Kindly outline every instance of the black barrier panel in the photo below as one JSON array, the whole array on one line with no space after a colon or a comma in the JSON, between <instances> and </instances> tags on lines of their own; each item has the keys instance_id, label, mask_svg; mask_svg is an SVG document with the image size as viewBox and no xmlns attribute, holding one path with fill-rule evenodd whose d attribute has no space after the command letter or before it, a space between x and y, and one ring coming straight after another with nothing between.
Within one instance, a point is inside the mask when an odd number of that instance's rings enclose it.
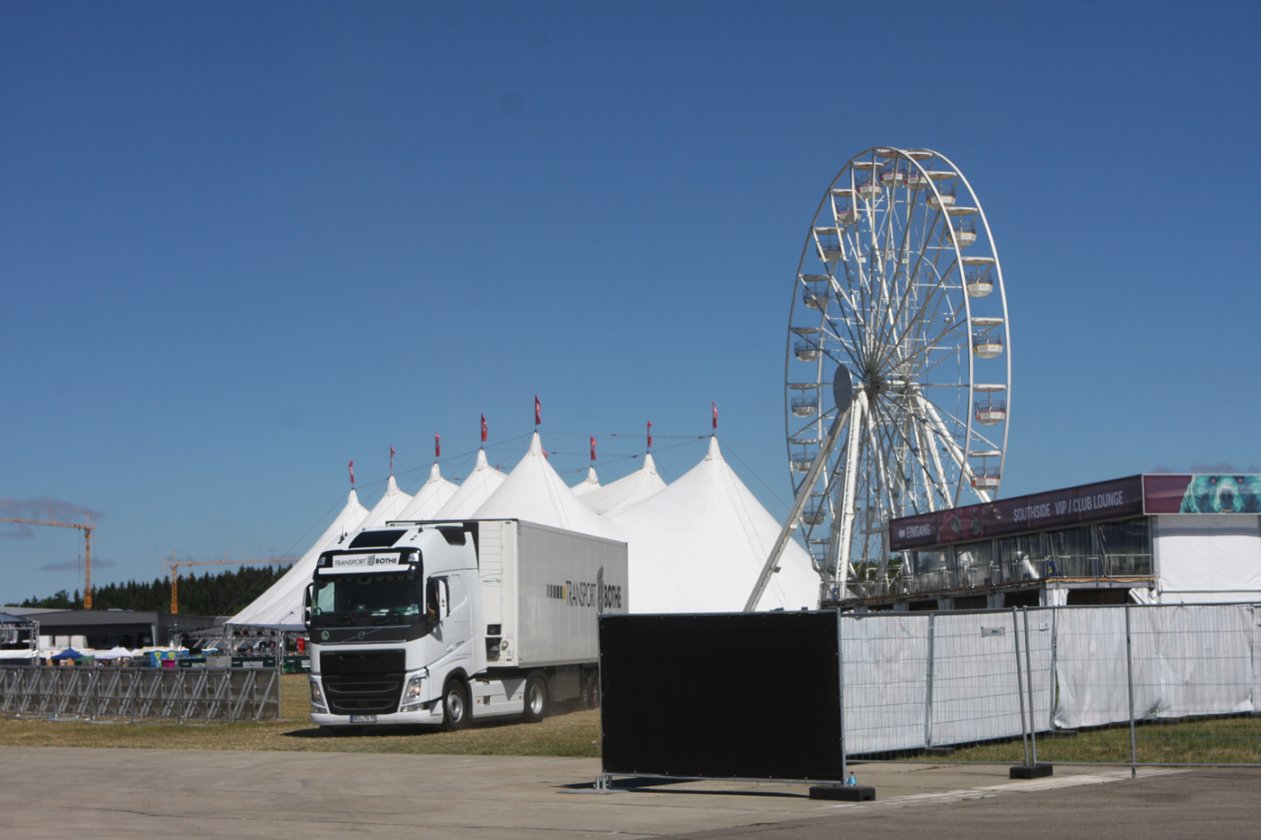
<instances>
[{"instance_id":1,"label":"black barrier panel","mask_svg":"<svg viewBox=\"0 0 1261 840\"><path fill-rule=\"evenodd\" d=\"M841 741L837 626L834 612L698 615L605 615L599 620L602 688L603 769L605 773L715 778L841 780Z\"/></svg>"}]
</instances>

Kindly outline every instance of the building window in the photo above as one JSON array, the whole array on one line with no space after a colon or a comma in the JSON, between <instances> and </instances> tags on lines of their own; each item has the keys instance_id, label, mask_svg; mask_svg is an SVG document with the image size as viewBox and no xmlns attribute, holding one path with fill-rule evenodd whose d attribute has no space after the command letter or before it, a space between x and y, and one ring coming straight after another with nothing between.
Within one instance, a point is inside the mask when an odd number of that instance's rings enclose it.
<instances>
[{"instance_id":1,"label":"building window","mask_svg":"<svg viewBox=\"0 0 1261 840\"><path fill-rule=\"evenodd\" d=\"M1046 551L1041 533L1031 533L998 540L998 563L996 583L1009 583L1039 579L1046 576Z\"/></svg>"},{"instance_id":2,"label":"building window","mask_svg":"<svg viewBox=\"0 0 1261 840\"><path fill-rule=\"evenodd\" d=\"M1100 559L1092 549L1091 529L1089 526L1046 532L1048 552L1048 572L1058 576L1075 578L1103 576Z\"/></svg>"},{"instance_id":3,"label":"building window","mask_svg":"<svg viewBox=\"0 0 1261 840\"><path fill-rule=\"evenodd\" d=\"M1149 520L1144 517L1125 521L1102 523L1097 526L1098 542L1105 565L1105 575L1112 577L1143 577L1152 575L1152 556Z\"/></svg>"}]
</instances>

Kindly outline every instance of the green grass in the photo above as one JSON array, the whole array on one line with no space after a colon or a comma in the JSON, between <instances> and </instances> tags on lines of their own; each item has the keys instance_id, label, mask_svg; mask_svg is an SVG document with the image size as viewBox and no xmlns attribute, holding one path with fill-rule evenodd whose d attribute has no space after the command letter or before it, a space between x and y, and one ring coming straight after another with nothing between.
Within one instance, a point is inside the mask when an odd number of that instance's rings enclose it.
<instances>
[{"instance_id":1,"label":"green grass","mask_svg":"<svg viewBox=\"0 0 1261 840\"><path fill-rule=\"evenodd\" d=\"M1135 728L1136 760L1141 764L1261 764L1261 715L1180 721L1142 723ZM1037 761L1048 763L1101 763L1128 764L1131 759L1130 728L1125 725L1080 731L1075 735L1038 736L1037 742ZM957 749L944 758L948 761L1021 764L1024 760L1024 747L1020 739L989 743Z\"/></svg>"},{"instance_id":2,"label":"green grass","mask_svg":"<svg viewBox=\"0 0 1261 840\"><path fill-rule=\"evenodd\" d=\"M0 746L46 746L211 749L426 754L598 757L600 753L600 719L598 709L557 714L538 724L525 724L514 718L498 723L477 725L456 733L424 728L369 729L360 733L321 730L309 723L308 678L297 673L281 677L281 721L266 723L241 723L101 722L0 718ZM1136 731L1139 763L1261 764L1261 715L1139 725ZM1128 764L1130 760L1130 732L1127 726L1082 731L1071 737L1038 737L1039 762ZM1020 739L961 748L946 756L915 756L911 760L1009 764L1023 764L1024 752Z\"/></svg>"},{"instance_id":3,"label":"green grass","mask_svg":"<svg viewBox=\"0 0 1261 840\"><path fill-rule=\"evenodd\" d=\"M473 726L457 733L417 727L372 729L358 735L320 729L309 722L308 677L298 674L281 677L281 718L280 722L251 723L97 722L70 720L0 718L0 746L37 746L305 751L375 753L597 757L599 753L599 712L588 710L557 714L537 724L525 724L514 718L500 723Z\"/></svg>"}]
</instances>

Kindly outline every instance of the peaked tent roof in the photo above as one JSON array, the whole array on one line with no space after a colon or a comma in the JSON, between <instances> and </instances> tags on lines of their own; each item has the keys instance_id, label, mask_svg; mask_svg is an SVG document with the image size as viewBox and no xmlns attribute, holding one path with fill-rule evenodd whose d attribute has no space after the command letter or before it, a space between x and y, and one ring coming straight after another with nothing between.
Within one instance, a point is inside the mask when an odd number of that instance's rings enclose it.
<instances>
[{"instance_id":1,"label":"peaked tent roof","mask_svg":"<svg viewBox=\"0 0 1261 840\"><path fill-rule=\"evenodd\" d=\"M581 502L550 465L544 455L539 434L534 432L528 451L499 487L475 512L476 518L516 518L573 531L615 539L624 540L619 529L595 513Z\"/></svg>"},{"instance_id":2,"label":"peaked tent roof","mask_svg":"<svg viewBox=\"0 0 1261 840\"><path fill-rule=\"evenodd\" d=\"M598 476L594 467L590 466L584 480L574 485L570 489L575 495L581 496L601 487Z\"/></svg>"},{"instance_id":3,"label":"peaked tent roof","mask_svg":"<svg viewBox=\"0 0 1261 840\"><path fill-rule=\"evenodd\" d=\"M715 436L703 461L660 492L634 505L611 512L607 517L633 535L630 545L629 606L632 612L722 612L742 610L781 527L723 459ZM812 608L817 606L819 579L804 548L791 541L758 606L758 610Z\"/></svg>"},{"instance_id":4,"label":"peaked tent roof","mask_svg":"<svg viewBox=\"0 0 1261 840\"><path fill-rule=\"evenodd\" d=\"M360 526L361 528L378 526L392 519L411 502L413 497L399 489L395 477L391 474L388 478L386 488L382 496L370 511Z\"/></svg>"},{"instance_id":5,"label":"peaked tent roof","mask_svg":"<svg viewBox=\"0 0 1261 840\"><path fill-rule=\"evenodd\" d=\"M605 514L637 503L652 496L666 488L666 484L659 476L651 452L645 455L643 463L639 469L607 485L593 489L582 495L582 501L598 513Z\"/></svg>"},{"instance_id":6,"label":"peaked tent roof","mask_svg":"<svg viewBox=\"0 0 1261 840\"><path fill-rule=\"evenodd\" d=\"M236 625L301 627L303 596L306 585L311 579L320 553L340 540L344 534L356 528L367 517L368 512L358 500L357 492L352 489L342 510L328 527L303 555L290 569L260 596L226 623Z\"/></svg>"},{"instance_id":7,"label":"peaked tent roof","mask_svg":"<svg viewBox=\"0 0 1261 840\"><path fill-rule=\"evenodd\" d=\"M405 507L395 515L395 519L411 520L432 519L438 510L458 490L458 485L442 477L439 466L437 462L432 465L429 477Z\"/></svg>"},{"instance_id":8,"label":"peaked tent roof","mask_svg":"<svg viewBox=\"0 0 1261 840\"><path fill-rule=\"evenodd\" d=\"M484 449L479 449L474 469L465 479L454 493L434 514L434 519L463 519L472 517L476 511L504 481L506 477L504 473L488 464Z\"/></svg>"}]
</instances>

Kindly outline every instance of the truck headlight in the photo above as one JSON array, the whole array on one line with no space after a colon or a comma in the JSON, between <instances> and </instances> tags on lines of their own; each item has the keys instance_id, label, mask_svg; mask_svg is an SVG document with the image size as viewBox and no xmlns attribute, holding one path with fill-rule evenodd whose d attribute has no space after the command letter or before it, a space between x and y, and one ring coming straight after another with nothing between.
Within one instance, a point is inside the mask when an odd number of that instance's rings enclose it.
<instances>
[{"instance_id":1,"label":"truck headlight","mask_svg":"<svg viewBox=\"0 0 1261 840\"><path fill-rule=\"evenodd\" d=\"M423 684L428 672L422 671L410 677L404 688L399 711L408 711L423 703Z\"/></svg>"},{"instance_id":2,"label":"truck headlight","mask_svg":"<svg viewBox=\"0 0 1261 840\"><path fill-rule=\"evenodd\" d=\"M324 699L320 683L313 677L309 679L311 702L313 707L318 711L323 712L327 712L327 705Z\"/></svg>"}]
</instances>

